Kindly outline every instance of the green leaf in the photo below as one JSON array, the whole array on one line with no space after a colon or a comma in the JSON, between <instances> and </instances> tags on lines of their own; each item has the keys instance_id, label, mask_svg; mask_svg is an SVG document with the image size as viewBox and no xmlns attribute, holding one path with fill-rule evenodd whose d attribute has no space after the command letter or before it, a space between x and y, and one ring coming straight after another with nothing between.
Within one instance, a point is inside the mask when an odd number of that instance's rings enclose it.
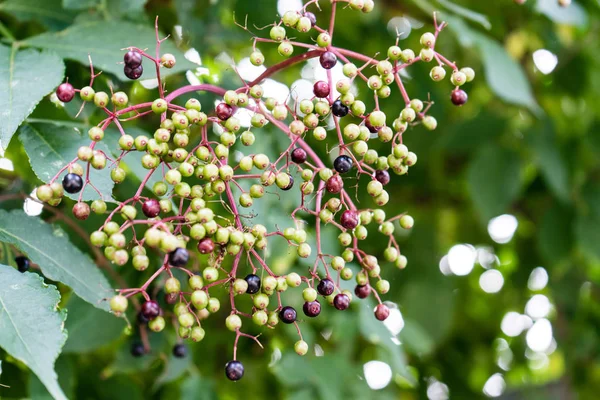
<instances>
[{"instance_id":1,"label":"green leaf","mask_svg":"<svg viewBox=\"0 0 600 400\"><path fill-rule=\"evenodd\" d=\"M59 384L69 398L74 398L75 380L75 369L72 362L68 358L61 356L56 361L55 368L58 378ZM53 398L41 381L35 376L31 376L29 380L29 395L32 400L52 400ZM70 311L69 313L69 319L71 318Z\"/></svg>"},{"instance_id":2,"label":"green leaf","mask_svg":"<svg viewBox=\"0 0 600 400\"><path fill-rule=\"evenodd\" d=\"M573 2L569 7L560 7L557 1L551 0L537 0L536 5L536 11L545 15L555 23L578 26L586 26L588 23L588 18L587 13L583 7L577 3Z\"/></svg>"},{"instance_id":3,"label":"green leaf","mask_svg":"<svg viewBox=\"0 0 600 400\"><path fill-rule=\"evenodd\" d=\"M65 307L68 310L69 318L66 323L66 327L69 333L69 337L63 349L63 353L83 353L93 351L117 340L122 334L125 327L125 323L123 319L117 318L113 315L102 311L90 305L76 296L71 296ZM103 329L98 329L99 325Z\"/></svg>"},{"instance_id":4,"label":"green leaf","mask_svg":"<svg viewBox=\"0 0 600 400\"><path fill-rule=\"evenodd\" d=\"M154 385L154 389L157 389L166 384L175 381L186 373L192 364L192 357L190 356L179 358L175 357L171 355L166 362L165 366L161 374L156 380Z\"/></svg>"},{"instance_id":5,"label":"green leaf","mask_svg":"<svg viewBox=\"0 0 600 400\"><path fill-rule=\"evenodd\" d=\"M69 241L66 233L60 229L47 224L37 217L27 216L23 211L17 210L9 212L0 209L0 240L12 244L27 255L33 262L39 265L44 275L49 279L63 283L68 286L81 298L98 308L108 311L108 303L103 300L112 293L109 283L99 269L88 256L84 254Z\"/></svg>"},{"instance_id":6,"label":"green leaf","mask_svg":"<svg viewBox=\"0 0 600 400\"><path fill-rule=\"evenodd\" d=\"M449 10L458 15L466 19L470 20L479 24L486 29L490 30L492 26L487 17L487 16L471 10L467 8L454 3L447 0L437 0L438 2Z\"/></svg>"},{"instance_id":7,"label":"green leaf","mask_svg":"<svg viewBox=\"0 0 600 400\"><path fill-rule=\"evenodd\" d=\"M491 145L478 152L468 168L467 179L470 189L470 195L484 222L505 212L518 195L521 188L520 168L521 162L518 154L506 149Z\"/></svg>"},{"instance_id":8,"label":"green leaf","mask_svg":"<svg viewBox=\"0 0 600 400\"><path fill-rule=\"evenodd\" d=\"M54 33L46 33L27 39L21 43L28 46L50 49L58 53L61 57L78 61L85 65L89 65L88 53L91 57L95 68L113 74L123 81L128 80L123 73L123 65L118 63L122 61L125 47L135 46L142 49L149 49L150 54L154 54L154 49L156 44L154 29L148 26L141 26L122 21L94 21L76 24L63 31ZM194 64L186 60L182 53L175 46L169 39L161 44L161 53L173 53L178 61L172 69L161 68L161 75L168 75L194 68ZM145 60L143 65L145 69L143 79L155 78L154 68L149 60Z\"/></svg>"},{"instance_id":9,"label":"green leaf","mask_svg":"<svg viewBox=\"0 0 600 400\"><path fill-rule=\"evenodd\" d=\"M62 0L62 4L65 9L78 10L79 10L96 6L100 4L100 0Z\"/></svg>"},{"instance_id":10,"label":"green leaf","mask_svg":"<svg viewBox=\"0 0 600 400\"><path fill-rule=\"evenodd\" d=\"M27 365L40 379L55 399L67 399L58 383L54 365L67 336L64 326L66 314L58 310L58 304L60 300L60 294L54 286L45 285L41 277L33 273L21 273L9 266L0 265L0 346L12 356Z\"/></svg>"},{"instance_id":11,"label":"green leaf","mask_svg":"<svg viewBox=\"0 0 600 400\"><path fill-rule=\"evenodd\" d=\"M37 20L49 28L54 29L62 29L71 24L75 16L75 13L61 9L61 0L46 0L42 1L36 0L9 0L0 3L0 11L11 14L19 20L24 21Z\"/></svg>"},{"instance_id":12,"label":"green leaf","mask_svg":"<svg viewBox=\"0 0 600 400\"><path fill-rule=\"evenodd\" d=\"M185 380L181 386L181 400L196 400L200 399L205 400L217 400L213 382L205 377L202 377L197 374L196 375ZM200 392L203 396L199 397Z\"/></svg>"},{"instance_id":13,"label":"green leaf","mask_svg":"<svg viewBox=\"0 0 600 400\"><path fill-rule=\"evenodd\" d=\"M559 204L556 204L546 211L541 221L539 228L539 232L537 236L538 245L541 255L545 257L547 261L554 263L567 257L573 243L572 230L574 216L571 208L563 206Z\"/></svg>"},{"instance_id":14,"label":"green leaf","mask_svg":"<svg viewBox=\"0 0 600 400\"><path fill-rule=\"evenodd\" d=\"M0 149L6 149L12 137L19 126L34 109L40 100L60 84L64 75L64 65L61 59L56 54L49 52L41 52L31 49L18 52L15 46L11 48L0 45L0 90L3 94L0 98L0 116L2 120L0 127Z\"/></svg>"},{"instance_id":15,"label":"green leaf","mask_svg":"<svg viewBox=\"0 0 600 400\"><path fill-rule=\"evenodd\" d=\"M56 174L61 169L77 156L77 151L80 146L89 146L91 141L86 134L82 135L74 128L62 128L56 125L44 124L25 124L19 131L19 137L29 157L32 169L43 182L49 182ZM111 201L114 183L110 177L110 171L107 167L102 170L96 170L90 167L90 183L102 194L102 198L106 201ZM87 185L83 192L82 201L88 201L97 199L101 197L92 186ZM99 150L110 156L109 150L105 144L101 142L95 145L95 150ZM78 200L81 193L71 194L65 193L66 196L74 200ZM59 178L59 183L63 177L68 171L64 171Z\"/></svg>"}]
</instances>

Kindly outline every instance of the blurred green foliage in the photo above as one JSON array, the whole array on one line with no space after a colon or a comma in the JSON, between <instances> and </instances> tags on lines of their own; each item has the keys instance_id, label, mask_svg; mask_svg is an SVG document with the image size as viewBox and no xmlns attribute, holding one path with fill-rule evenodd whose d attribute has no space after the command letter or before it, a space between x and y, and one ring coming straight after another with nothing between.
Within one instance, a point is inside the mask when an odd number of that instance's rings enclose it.
<instances>
[{"instance_id":1,"label":"blurred green foliage","mask_svg":"<svg viewBox=\"0 0 600 400\"><path fill-rule=\"evenodd\" d=\"M420 159L409 175L392 181L390 211L409 211L417 222L410 234L397 237L410 264L404 272L385 265L383 274L393 285L386 299L398 304L405 324L397 339L372 317L371 306L362 302L343 314L326 308L319 319L301 326L312 351L302 359L292 351L296 333L292 326L262 332L263 351L251 341L241 340L238 355L247 368L244 379L234 384L224 380L223 365L230 359L233 336L217 316L203 322L207 335L186 360L173 359L170 350L177 337L171 330L152 336L153 354L134 360L128 353L132 338L123 334L124 323L78 299L60 284L61 306L68 310L66 325L69 337L55 367L64 393L72 399L232 399L236 398L329 399L443 399L444 386L452 399L484 398L484 385L493 374L501 374L506 385L502 397L508 399L595 399L600 389L600 119L600 2L584 0L560 10L553 0L530 0L522 7L509 0L376 0L376 10L367 16L340 9L334 44L366 54L384 53L397 36L390 20L413 29L399 46L417 49L420 34L431 28L433 11L450 24L438 41L438 49L450 59L475 68L478 78L468 86L469 103L458 109L449 102L450 83L435 84L428 77L428 66L412 66L405 86L412 96L435 101L432 113L439 122L435 133L418 127L405 133L405 142ZM172 34L179 49L196 48L206 69L197 71L197 79L235 88L239 83L233 69L218 56L224 52L238 62L251 52L250 36L233 23L245 20L253 31L274 22L278 8L276 0L121 0L7 0L0 2L0 32L3 47L48 49L65 58L66 76L79 87L87 83L89 70L84 64L89 52L106 70L101 84L127 89L134 102L153 100L155 94L138 83L119 82L120 49L132 42L152 43L152 25L157 14L161 31ZM544 353L529 350L525 332L511 338L500 327L507 312L524 313L526 304L536 293L546 296L552 304L550 315L556 347ZM505 283L498 293L484 293L479 278L485 270L479 263L467 277L441 273L440 261L454 245L468 243L498 257L491 267L501 272ZM14 172L0 170L1 194L30 193L40 182L27 157L27 131L21 131L11 141L5 156L14 162ZM1 399L49 398L45 387L19 362L1 350ZM70 125L79 104L60 109L45 98L28 118L31 123L84 127L97 122L100 115L87 110L75 125ZM254 211L270 224L282 223L294 206L295 197L258 201ZM390 364L394 375L392 382L380 391L368 388L363 365L374 359ZM491 218L507 213L516 216L519 225L510 242L494 243L487 229ZM271 254L271 266L280 273L306 267L284 248ZM557 67L545 75L534 62L533 52L544 48L557 56ZM539 291L528 288L531 272L540 265L548 272L549 284ZM270 131L269 140L257 140L258 151L274 154L286 143ZM133 288L148 275L131 269L118 271ZM400 109L401 99L396 91L381 107L392 116ZM289 85L300 77L300 67L279 73L275 78ZM81 251L89 251L77 231L57 220ZM269 64L281 60L274 45L260 46ZM0 263L14 265L11 249L0 242ZM167 78L168 89L187 83L183 73ZM116 198L130 194L137 182L116 188ZM81 227L91 233L102 221L93 216ZM22 200L2 201L2 210L22 208ZM375 239L367 239L365 250L381 254ZM319 22L328 15L329 1L322 0ZM44 73L44 65L28 65L34 75ZM336 247L335 237L326 234L324 246ZM301 305L297 292L286 299L291 305ZM132 130L150 130L153 124L132 126ZM200 99L208 105L214 98L201 94ZM368 201L364 193L356 193L360 201ZM324 145L314 145L326 157ZM59 208L69 210L70 201Z\"/></svg>"}]
</instances>

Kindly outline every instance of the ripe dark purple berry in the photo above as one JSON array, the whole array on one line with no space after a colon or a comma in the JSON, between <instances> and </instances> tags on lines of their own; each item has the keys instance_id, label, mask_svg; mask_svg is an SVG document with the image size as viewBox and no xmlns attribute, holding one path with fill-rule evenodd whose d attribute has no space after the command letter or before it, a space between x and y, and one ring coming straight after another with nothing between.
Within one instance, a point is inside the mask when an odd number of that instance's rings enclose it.
<instances>
[{"instance_id":1,"label":"ripe dark purple berry","mask_svg":"<svg viewBox=\"0 0 600 400\"><path fill-rule=\"evenodd\" d=\"M451 100L453 104L457 106L461 106L465 104L466 103L468 99L468 95L465 91L460 89L455 89L451 94Z\"/></svg>"},{"instance_id":2,"label":"ripe dark purple berry","mask_svg":"<svg viewBox=\"0 0 600 400\"><path fill-rule=\"evenodd\" d=\"M345 228L350 230L356 228L356 226L358 226L359 221L359 217L357 212L353 210L345 210L342 214L340 220L341 225Z\"/></svg>"},{"instance_id":3,"label":"ripe dark purple berry","mask_svg":"<svg viewBox=\"0 0 600 400\"><path fill-rule=\"evenodd\" d=\"M169 264L172 266L177 267L181 267L186 265L189 259L189 254L187 250L183 248L177 248L169 254Z\"/></svg>"},{"instance_id":4,"label":"ripe dark purple berry","mask_svg":"<svg viewBox=\"0 0 600 400\"><path fill-rule=\"evenodd\" d=\"M341 176L336 174L329 178L326 182L326 190L330 193L336 194L341 192L342 189L344 185Z\"/></svg>"},{"instance_id":5,"label":"ripe dark purple berry","mask_svg":"<svg viewBox=\"0 0 600 400\"><path fill-rule=\"evenodd\" d=\"M388 171L386 170L377 170L375 173L375 179L385 186L386 185L390 182L390 175Z\"/></svg>"},{"instance_id":6,"label":"ripe dark purple berry","mask_svg":"<svg viewBox=\"0 0 600 400\"><path fill-rule=\"evenodd\" d=\"M389 315L390 311L388 307L387 306L383 304L379 304L376 308L375 312L375 316L379 321L383 321L387 319Z\"/></svg>"},{"instance_id":7,"label":"ripe dark purple berry","mask_svg":"<svg viewBox=\"0 0 600 400\"><path fill-rule=\"evenodd\" d=\"M316 97L321 98L326 98L330 93L330 87L328 83L324 81L318 81L314 84L313 88L313 92Z\"/></svg>"},{"instance_id":8,"label":"ripe dark purple berry","mask_svg":"<svg viewBox=\"0 0 600 400\"><path fill-rule=\"evenodd\" d=\"M232 381L236 381L242 378L244 374L244 368L242 363L236 360L233 360L228 362L225 367L225 373L228 379Z\"/></svg>"},{"instance_id":9,"label":"ripe dark purple berry","mask_svg":"<svg viewBox=\"0 0 600 400\"><path fill-rule=\"evenodd\" d=\"M305 302L303 306L303 311L305 315L312 318L317 316L320 314L321 310L321 305L319 301L315 300L310 302Z\"/></svg>"},{"instance_id":10,"label":"ripe dark purple berry","mask_svg":"<svg viewBox=\"0 0 600 400\"><path fill-rule=\"evenodd\" d=\"M126 65L124 68L124 73L129 79L136 80L142 76L143 72L143 67L144 66L140 65L134 68L130 67Z\"/></svg>"},{"instance_id":11,"label":"ripe dark purple berry","mask_svg":"<svg viewBox=\"0 0 600 400\"><path fill-rule=\"evenodd\" d=\"M73 173L69 173L63 178L62 185L65 191L72 194L80 192L83 186L83 182L82 177L78 175Z\"/></svg>"},{"instance_id":12,"label":"ripe dark purple berry","mask_svg":"<svg viewBox=\"0 0 600 400\"><path fill-rule=\"evenodd\" d=\"M314 27L316 24L317 19L315 14L311 12L305 12L304 15L304 17L308 18L310 21L312 26Z\"/></svg>"},{"instance_id":13,"label":"ripe dark purple berry","mask_svg":"<svg viewBox=\"0 0 600 400\"><path fill-rule=\"evenodd\" d=\"M202 254L208 254L213 252L215 247L215 245L212 239L210 238L204 238L199 241L199 242L197 247L199 252Z\"/></svg>"},{"instance_id":14,"label":"ripe dark purple berry","mask_svg":"<svg viewBox=\"0 0 600 400\"><path fill-rule=\"evenodd\" d=\"M357 297L361 299L367 298L369 295L371 291L371 287L367 284L368 285L358 285L356 286L354 291Z\"/></svg>"},{"instance_id":15,"label":"ripe dark purple berry","mask_svg":"<svg viewBox=\"0 0 600 400\"><path fill-rule=\"evenodd\" d=\"M290 324L296 321L297 316L297 312L296 311L293 307L289 306L284 306L280 311L279 316L281 321L287 324Z\"/></svg>"},{"instance_id":16,"label":"ripe dark purple berry","mask_svg":"<svg viewBox=\"0 0 600 400\"><path fill-rule=\"evenodd\" d=\"M133 68L135 68L141 65L142 63L142 58L143 60L141 53L134 51L130 51L126 52L123 59L126 66Z\"/></svg>"},{"instance_id":17,"label":"ripe dark purple berry","mask_svg":"<svg viewBox=\"0 0 600 400\"><path fill-rule=\"evenodd\" d=\"M246 293L251 294L257 294L260 289L261 285L261 281L260 277L254 274L250 274L245 277L246 282L248 283L248 287L247 288Z\"/></svg>"},{"instance_id":18,"label":"ripe dark purple berry","mask_svg":"<svg viewBox=\"0 0 600 400\"><path fill-rule=\"evenodd\" d=\"M352 158L346 155L339 155L334 161L334 169L341 174L347 173L347 172L351 170L353 166L353 162Z\"/></svg>"},{"instance_id":19,"label":"ripe dark purple berry","mask_svg":"<svg viewBox=\"0 0 600 400\"><path fill-rule=\"evenodd\" d=\"M294 183L294 178L289 174L288 173L289 178L289 182L287 186L281 188L282 190L287 191L291 189L293 187Z\"/></svg>"},{"instance_id":20,"label":"ripe dark purple berry","mask_svg":"<svg viewBox=\"0 0 600 400\"><path fill-rule=\"evenodd\" d=\"M147 324L149 321L150 320L146 318L140 310L137 315L137 319L138 323L143 324Z\"/></svg>"},{"instance_id":21,"label":"ripe dark purple berry","mask_svg":"<svg viewBox=\"0 0 600 400\"><path fill-rule=\"evenodd\" d=\"M337 61L337 56L333 53L329 51L327 51L322 53L319 59L320 63L321 66L325 69L330 69L334 67L336 65Z\"/></svg>"},{"instance_id":22,"label":"ripe dark purple berry","mask_svg":"<svg viewBox=\"0 0 600 400\"><path fill-rule=\"evenodd\" d=\"M335 101L334 101L331 107L331 110L334 115L338 117L343 117L347 115L349 111L349 108L345 105L339 99Z\"/></svg>"},{"instance_id":23,"label":"ripe dark purple berry","mask_svg":"<svg viewBox=\"0 0 600 400\"><path fill-rule=\"evenodd\" d=\"M65 103L70 102L73 98L75 94L75 90L71 84L67 82L60 85L58 87L56 91L56 94L59 100Z\"/></svg>"},{"instance_id":24,"label":"ripe dark purple berry","mask_svg":"<svg viewBox=\"0 0 600 400\"><path fill-rule=\"evenodd\" d=\"M184 358L187 354L187 347L183 344L177 344L173 347L172 354L177 358Z\"/></svg>"},{"instance_id":25,"label":"ripe dark purple berry","mask_svg":"<svg viewBox=\"0 0 600 400\"><path fill-rule=\"evenodd\" d=\"M305 162L307 158L307 154L305 150L301 148L297 148L292 151L291 156L292 161L297 164L301 164Z\"/></svg>"},{"instance_id":26,"label":"ripe dark purple berry","mask_svg":"<svg viewBox=\"0 0 600 400\"><path fill-rule=\"evenodd\" d=\"M335 286L332 280L326 278L326 279L321 280L317 286L317 291L323 296L327 296L331 295L334 291L335 290Z\"/></svg>"},{"instance_id":27,"label":"ripe dark purple berry","mask_svg":"<svg viewBox=\"0 0 600 400\"><path fill-rule=\"evenodd\" d=\"M149 218L153 218L159 215L161 210L160 204L158 200L154 199L149 199L144 202L142 206L142 210L145 216Z\"/></svg>"},{"instance_id":28,"label":"ripe dark purple berry","mask_svg":"<svg viewBox=\"0 0 600 400\"><path fill-rule=\"evenodd\" d=\"M140 357L145 354L145 349L143 344L139 342L134 342L131 346L130 352L133 357Z\"/></svg>"},{"instance_id":29,"label":"ripe dark purple berry","mask_svg":"<svg viewBox=\"0 0 600 400\"><path fill-rule=\"evenodd\" d=\"M141 314L145 319L150 320L154 319L155 318L160 315L161 310L159 304L155 301L150 300L142 304L141 309Z\"/></svg>"},{"instance_id":30,"label":"ripe dark purple berry","mask_svg":"<svg viewBox=\"0 0 600 400\"><path fill-rule=\"evenodd\" d=\"M347 295L341 293L339 294L335 295L333 303L335 308L339 310L345 310L349 307L350 303L350 299Z\"/></svg>"},{"instance_id":31,"label":"ripe dark purple berry","mask_svg":"<svg viewBox=\"0 0 600 400\"><path fill-rule=\"evenodd\" d=\"M215 109L218 118L222 120L226 120L230 118L233 114L233 109L229 104L222 102L217 105Z\"/></svg>"},{"instance_id":32,"label":"ripe dark purple berry","mask_svg":"<svg viewBox=\"0 0 600 400\"><path fill-rule=\"evenodd\" d=\"M23 273L29 270L30 266L30 261L27 257L23 256L18 256L14 258L19 272Z\"/></svg>"}]
</instances>

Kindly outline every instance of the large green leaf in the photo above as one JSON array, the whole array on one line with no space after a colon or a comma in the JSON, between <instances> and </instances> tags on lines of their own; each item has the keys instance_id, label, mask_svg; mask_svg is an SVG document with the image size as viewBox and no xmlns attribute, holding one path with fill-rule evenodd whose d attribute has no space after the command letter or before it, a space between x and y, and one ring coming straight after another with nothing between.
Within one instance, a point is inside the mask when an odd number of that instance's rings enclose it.
<instances>
[{"instance_id":1,"label":"large green leaf","mask_svg":"<svg viewBox=\"0 0 600 400\"><path fill-rule=\"evenodd\" d=\"M0 209L0 240L12 244L27 255L34 263L38 264L46 277L52 280L60 282L70 287L81 298L98 308L109 311L108 303L104 299L112 294L110 284L94 263L68 240L66 233L60 229L47 224L37 217L29 217L23 211L17 210L9 212Z\"/></svg>"},{"instance_id":2,"label":"large green leaf","mask_svg":"<svg viewBox=\"0 0 600 400\"><path fill-rule=\"evenodd\" d=\"M483 220L487 223L489 219L505 212L517 196L521 187L520 168L521 162L517 153L495 146L489 146L480 150L469 166L467 178L470 189L470 195Z\"/></svg>"},{"instance_id":3,"label":"large green leaf","mask_svg":"<svg viewBox=\"0 0 600 400\"><path fill-rule=\"evenodd\" d=\"M123 60L124 48L134 46L147 50L150 54L154 55L155 41L155 31L149 26L139 26L125 21L96 21L76 24L63 31L55 33L46 33L27 39L21 43L25 45L53 50L64 58L73 59L88 65L88 53L91 57L96 69L112 73L122 80L127 80L123 72L123 65L118 63ZM175 54L178 63L171 69L161 69L161 75L167 75L183 71L194 67L175 46L171 41L164 41L161 46L161 52ZM146 59L143 64L145 69L143 78L155 78L154 66Z\"/></svg>"},{"instance_id":4,"label":"large green leaf","mask_svg":"<svg viewBox=\"0 0 600 400\"><path fill-rule=\"evenodd\" d=\"M61 59L56 54L49 52L39 52L32 49L18 51L16 45L11 48L0 45L0 90L3 94L0 98L0 116L2 120L0 127L0 149L6 149L12 137L21 123L34 109L41 99L53 90L62 81L64 73L64 65Z\"/></svg>"},{"instance_id":5,"label":"large green leaf","mask_svg":"<svg viewBox=\"0 0 600 400\"><path fill-rule=\"evenodd\" d=\"M36 0L8 0L0 3L0 11L10 14L21 21L37 20L49 28L54 29L62 29L71 24L75 16L75 13L61 9L61 0L46 0L42 1Z\"/></svg>"},{"instance_id":6,"label":"large green leaf","mask_svg":"<svg viewBox=\"0 0 600 400\"><path fill-rule=\"evenodd\" d=\"M29 157L31 166L35 173L42 181L47 182L63 167L77 156L77 151L80 146L89 146L91 141L86 134L82 135L75 128L67 128L49 124L27 124L20 129L19 137ZM102 193L102 197L106 202L111 200L114 183L110 177L110 171L107 166L104 170L96 170L90 167L90 182ZM99 199L100 195L88 184L83 192L82 201ZM95 149L104 151L109 157L111 153L108 148L103 142L96 144ZM73 194L64 193L70 198L77 200L81 193ZM67 172L64 171L59 179L59 183Z\"/></svg>"},{"instance_id":7,"label":"large green leaf","mask_svg":"<svg viewBox=\"0 0 600 400\"><path fill-rule=\"evenodd\" d=\"M69 333L69 337L62 352L79 353L90 352L108 344L119 338L122 334L125 327L124 320L102 311L90 305L76 296L71 296L65 307L69 314L69 318L66 323L66 327ZM100 325L103 329L97 329Z\"/></svg>"},{"instance_id":8,"label":"large green leaf","mask_svg":"<svg viewBox=\"0 0 600 400\"><path fill-rule=\"evenodd\" d=\"M33 273L21 273L9 266L0 265L0 346L12 356L18 359L28 366L40 379L55 399L67 399L58 383L54 365L67 336L64 326L66 314L58 310L60 295L54 286L46 286L41 277Z\"/></svg>"},{"instance_id":9,"label":"large green leaf","mask_svg":"<svg viewBox=\"0 0 600 400\"><path fill-rule=\"evenodd\" d=\"M67 357L61 356L56 360L55 369L58 376L58 380L61 387L65 393L69 398L74 398L75 380L76 369L72 362ZM35 376L31 376L29 380L29 395L32 400L52 400L53 396L48 391L41 381ZM69 319L71 319L71 315L69 310ZM69 331L69 339L72 332Z\"/></svg>"}]
</instances>

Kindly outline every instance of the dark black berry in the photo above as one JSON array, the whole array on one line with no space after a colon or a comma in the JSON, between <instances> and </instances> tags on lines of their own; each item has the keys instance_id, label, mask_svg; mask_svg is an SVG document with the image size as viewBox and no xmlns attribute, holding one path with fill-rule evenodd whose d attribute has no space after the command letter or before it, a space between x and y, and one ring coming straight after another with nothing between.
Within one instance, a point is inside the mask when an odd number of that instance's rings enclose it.
<instances>
[{"instance_id":1,"label":"dark black berry","mask_svg":"<svg viewBox=\"0 0 600 400\"><path fill-rule=\"evenodd\" d=\"M282 188L281 189L285 191L289 190L293 187L294 183L294 178L289 174L288 173L289 178L289 182L288 185Z\"/></svg>"},{"instance_id":2,"label":"dark black berry","mask_svg":"<svg viewBox=\"0 0 600 400\"><path fill-rule=\"evenodd\" d=\"M343 294L337 294L334 298L334 307L339 310L344 310L348 308L350 304L350 299L347 295Z\"/></svg>"},{"instance_id":3,"label":"dark black berry","mask_svg":"<svg viewBox=\"0 0 600 400\"><path fill-rule=\"evenodd\" d=\"M465 104L468 100L468 96L466 92L460 89L455 89L451 94L451 100L453 104L457 106L461 106Z\"/></svg>"},{"instance_id":4,"label":"dark black berry","mask_svg":"<svg viewBox=\"0 0 600 400\"><path fill-rule=\"evenodd\" d=\"M279 314L281 321L287 324L290 324L296 321L297 316L297 312L296 311L293 307L289 306L284 306L281 310Z\"/></svg>"},{"instance_id":5,"label":"dark black berry","mask_svg":"<svg viewBox=\"0 0 600 400\"><path fill-rule=\"evenodd\" d=\"M320 294L324 296L328 296L332 294L334 292L335 286L333 282L329 279L322 279L317 286L317 290Z\"/></svg>"},{"instance_id":6,"label":"dark black berry","mask_svg":"<svg viewBox=\"0 0 600 400\"><path fill-rule=\"evenodd\" d=\"M334 161L334 169L341 174L346 173L351 170L353 166L353 162L352 158L346 155L339 155Z\"/></svg>"},{"instance_id":7,"label":"dark black berry","mask_svg":"<svg viewBox=\"0 0 600 400\"><path fill-rule=\"evenodd\" d=\"M334 67L336 65L337 61L337 56L333 53L329 51L325 51L327 52L322 53L319 60L321 65L324 69L330 69Z\"/></svg>"},{"instance_id":8,"label":"dark black berry","mask_svg":"<svg viewBox=\"0 0 600 400\"><path fill-rule=\"evenodd\" d=\"M246 282L248 283L248 287L246 291L246 293L251 294L255 294L260 290L261 286L261 281L260 277L254 274L250 274L245 277Z\"/></svg>"},{"instance_id":9,"label":"dark black berry","mask_svg":"<svg viewBox=\"0 0 600 400\"><path fill-rule=\"evenodd\" d=\"M390 182L390 175L388 171L386 170L377 170L375 173L375 179L385 186L386 185Z\"/></svg>"},{"instance_id":10,"label":"dark black berry","mask_svg":"<svg viewBox=\"0 0 600 400\"><path fill-rule=\"evenodd\" d=\"M143 324L145 324L149 322L149 319L146 318L140 310L137 315L137 319L138 323Z\"/></svg>"},{"instance_id":11,"label":"dark black berry","mask_svg":"<svg viewBox=\"0 0 600 400\"><path fill-rule=\"evenodd\" d=\"M306 316L311 317L315 317L319 315L321 311L321 305L319 301L315 300L316 301L309 302L305 302L303 306L303 311Z\"/></svg>"},{"instance_id":12,"label":"dark black berry","mask_svg":"<svg viewBox=\"0 0 600 400\"><path fill-rule=\"evenodd\" d=\"M177 344L173 347L172 354L177 358L184 358L187 354L187 347L183 344Z\"/></svg>"},{"instance_id":13,"label":"dark black berry","mask_svg":"<svg viewBox=\"0 0 600 400\"><path fill-rule=\"evenodd\" d=\"M18 256L14 258L18 268L18 271L23 273L29 270L30 266L30 261L27 257L23 256Z\"/></svg>"},{"instance_id":14,"label":"dark black berry","mask_svg":"<svg viewBox=\"0 0 600 400\"><path fill-rule=\"evenodd\" d=\"M347 115L350 109L339 100L336 100L332 105L331 109L333 114L338 117L343 117Z\"/></svg>"},{"instance_id":15,"label":"dark black berry","mask_svg":"<svg viewBox=\"0 0 600 400\"><path fill-rule=\"evenodd\" d=\"M123 60L124 60L125 65L132 68L136 68L142 64L142 56L139 52L133 51L128 51L124 56Z\"/></svg>"},{"instance_id":16,"label":"dark black berry","mask_svg":"<svg viewBox=\"0 0 600 400\"><path fill-rule=\"evenodd\" d=\"M150 320L154 319L155 318L160 315L160 311L161 311L159 304L155 301L150 300L142 304L141 311L141 313L145 319Z\"/></svg>"},{"instance_id":17,"label":"dark black berry","mask_svg":"<svg viewBox=\"0 0 600 400\"><path fill-rule=\"evenodd\" d=\"M228 362L225 367L225 373L228 379L234 381L236 381L242 378L244 374L244 368L242 363L236 360L235 360Z\"/></svg>"},{"instance_id":18,"label":"dark black berry","mask_svg":"<svg viewBox=\"0 0 600 400\"><path fill-rule=\"evenodd\" d=\"M78 175L73 173L69 173L63 178L62 185L65 191L72 194L80 192L83 186L83 182L82 177Z\"/></svg>"},{"instance_id":19,"label":"dark black berry","mask_svg":"<svg viewBox=\"0 0 600 400\"><path fill-rule=\"evenodd\" d=\"M124 68L124 73L129 79L136 80L142 76L143 72L143 67L144 66L140 65L134 68L130 67L126 65Z\"/></svg>"},{"instance_id":20,"label":"dark black berry","mask_svg":"<svg viewBox=\"0 0 600 400\"><path fill-rule=\"evenodd\" d=\"M310 20L311 24L311 26L315 26L317 21L316 16L314 13L310 12L305 12L304 15L304 17L308 18Z\"/></svg>"},{"instance_id":21,"label":"dark black berry","mask_svg":"<svg viewBox=\"0 0 600 400\"><path fill-rule=\"evenodd\" d=\"M292 151L291 156L292 161L297 164L301 164L305 162L307 158L307 154L305 150L301 148L297 148Z\"/></svg>"},{"instance_id":22,"label":"dark black berry","mask_svg":"<svg viewBox=\"0 0 600 400\"><path fill-rule=\"evenodd\" d=\"M169 264L176 267L180 267L186 265L189 259L189 254L187 250L183 248L176 248L174 251L169 254Z\"/></svg>"},{"instance_id":23,"label":"dark black berry","mask_svg":"<svg viewBox=\"0 0 600 400\"><path fill-rule=\"evenodd\" d=\"M154 199L149 199L144 202L142 206L142 210L145 216L149 218L153 218L159 215L161 210L160 204L158 200Z\"/></svg>"},{"instance_id":24,"label":"dark black berry","mask_svg":"<svg viewBox=\"0 0 600 400\"><path fill-rule=\"evenodd\" d=\"M134 342L131 347L130 351L132 356L136 357L140 357L145 354L145 349L143 344L139 342Z\"/></svg>"}]
</instances>

